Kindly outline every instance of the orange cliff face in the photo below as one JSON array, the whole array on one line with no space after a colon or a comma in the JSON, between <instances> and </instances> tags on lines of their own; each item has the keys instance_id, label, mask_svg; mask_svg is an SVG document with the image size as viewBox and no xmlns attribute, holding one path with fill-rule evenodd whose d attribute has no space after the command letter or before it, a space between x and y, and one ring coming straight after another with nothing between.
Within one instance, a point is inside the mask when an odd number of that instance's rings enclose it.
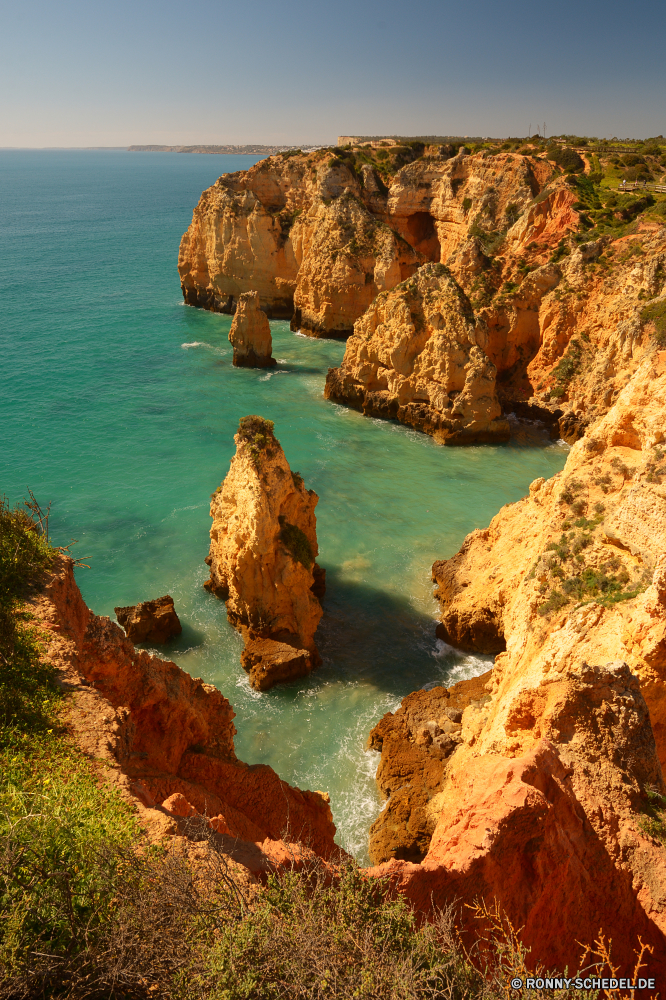
<instances>
[{"instance_id":1,"label":"orange cliff face","mask_svg":"<svg viewBox=\"0 0 666 1000\"><path fill-rule=\"evenodd\" d=\"M73 695L66 720L77 744L95 760L104 762L104 775L137 809L140 821L154 837L179 833L178 817L199 814L226 838L222 845L255 871L267 870L275 859L285 859L301 849L288 847L302 842L325 859L336 854L335 830L326 794L299 790L285 783L266 765L249 766L237 760L234 748L234 712L226 698L213 686L191 677L174 663L136 649L114 622L93 614L85 605L74 579L72 559L59 555L41 593L31 602L37 623L47 638L46 654L58 670L63 687Z\"/></svg>"},{"instance_id":2,"label":"orange cliff face","mask_svg":"<svg viewBox=\"0 0 666 1000\"><path fill-rule=\"evenodd\" d=\"M394 418L431 434L441 443L452 444L508 440L510 433L508 421L502 418L496 391L496 368L477 344L473 313L468 300L445 267L435 264L422 266L414 276L387 293L382 293L356 323L353 336L348 340L342 367L329 370L325 391L325 397L351 405L369 415Z\"/></svg>"},{"instance_id":3,"label":"orange cliff face","mask_svg":"<svg viewBox=\"0 0 666 1000\"><path fill-rule=\"evenodd\" d=\"M316 336L349 336L353 326L378 293L391 290L427 261L448 264L460 247L480 226L495 231L525 211L553 173L547 161L510 154L423 158L402 168L390 179L388 188L371 163L355 164L326 150L306 154L270 157L246 171L223 175L201 198L180 247L179 272L186 303L223 312L233 312L240 293L257 289L261 306L271 317L292 318L292 327ZM560 224L559 235L567 230Z\"/></svg>"},{"instance_id":4,"label":"orange cliff face","mask_svg":"<svg viewBox=\"0 0 666 1000\"><path fill-rule=\"evenodd\" d=\"M203 194L181 243L178 267L186 303L223 312L233 312L240 293L257 290L261 307L271 317L293 319L295 328L316 336L348 336L355 321L379 291L393 286L413 272L424 259L382 222L382 196L377 194L374 175L361 180L344 164L318 152L309 155L271 157L242 172L224 175Z\"/></svg>"},{"instance_id":5,"label":"orange cliff face","mask_svg":"<svg viewBox=\"0 0 666 1000\"><path fill-rule=\"evenodd\" d=\"M371 843L379 874L392 874L400 888L423 910L457 900L496 900L522 934L532 966L577 969L580 956L578 942L593 943L600 929L613 940L612 955L621 967L631 969L639 937L654 948L654 967L666 976L666 857L662 840L666 741L666 433L666 351L645 357L609 412L572 448L564 471L549 481L536 480L527 498L503 508L487 528L470 533L457 555L432 567L443 615L438 634L451 644L470 650L498 653L492 670L482 678L411 695L373 730L370 744L383 753L377 780L390 801L374 827ZM476 924L463 906L460 925L473 936Z\"/></svg>"},{"instance_id":6,"label":"orange cliff face","mask_svg":"<svg viewBox=\"0 0 666 1000\"><path fill-rule=\"evenodd\" d=\"M179 266L183 291L187 303L233 313L242 292L257 290L261 307L270 316L292 318L292 327L315 336L351 336L358 321L364 330L384 308L380 300L429 262L445 264L474 309L474 342L496 371L496 391L503 413L545 420L554 434L572 443L612 405L652 342L653 331L643 315L646 300L663 295L666 263L666 234L659 225L641 219L632 235L610 235L584 242L576 182L542 157L507 152L441 155L429 148L391 175L382 177L363 149L272 156L241 173L225 175L203 194L181 246ZM368 405L365 392L382 392L405 375L389 361L381 363L385 377L374 387L355 376L364 393L348 393L349 372L359 368L357 343L351 344L342 366L335 370L336 398L380 416L395 416L392 407ZM421 413L414 425L441 438L440 417ZM398 394L399 420L415 416ZM438 376L433 376L431 390L451 391ZM431 407L431 392L415 401Z\"/></svg>"},{"instance_id":7,"label":"orange cliff face","mask_svg":"<svg viewBox=\"0 0 666 1000\"><path fill-rule=\"evenodd\" d=\"M246 644L240 661L249 674L251 686L264 691L279 682L305 676L321 662L314 638L322 613L319 597L324 595L324 572L316 564L317 549L315 507L319 499L314 491L306 489L300 476L292 473L281 446L273 434L273 423L256 416L242 418L235 438L237 450L223 484L212 497L211 508L212 525L210 550L206 561L212 573L206 587L225 601L230 622L242 632Z\"/></svg>"}]
</instances>

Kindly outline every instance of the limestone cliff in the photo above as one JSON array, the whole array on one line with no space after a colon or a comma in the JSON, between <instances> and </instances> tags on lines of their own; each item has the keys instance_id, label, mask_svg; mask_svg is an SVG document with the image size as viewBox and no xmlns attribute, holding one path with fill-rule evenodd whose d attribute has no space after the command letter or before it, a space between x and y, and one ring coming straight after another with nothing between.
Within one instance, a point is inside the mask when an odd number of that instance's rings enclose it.
<instances>
[{"instance_id":1,"label":"limestone cliff","mask_svg":"<svg viewBox=\"0 0 666 1000\"><path fill-rule=\"evenodd\" d=\"M103 778L115 785L135 806L140 819L154 838L179 833L179 816L198 815L223 835L223 848L253 870L261 871L286 852L283 844L303 841L324 858L335 854L334 828L327 795L292 788L265 765L249 766L237 760L234 748L234 713L227 699L213 686L191 677L174 663L137 650L114 622L93 614L86 606L74 579L72 559L59 555L40 594L31 602L31 608L45 641L46 655L58 670L63 688L72 695L67 720L75 741L95 761L101 762Z\"/></svg>"},{"instance_id":2,"label":"limestone cliff","mask_svg":"<svg viewBox=\"0 0 666 1000\"><path fill-rule=\"evenodd\" d=\"M224 176L203 195L181 244L179 270L187 303L232 312L241 292L257 288L261 305L269 315L291 317L294 328L318 336L348 336L368 308L371 316L382 310L376 296L392 291L427 261L446 265L474 308L475 344L496 368L497 397L505 412L544 420L555 435L574 443L589 425L608 410L649 347L653 334L647 302L666 295L666 231L653 219L639 215L631 229L585 239L587 205L602 204L590 183L562 173L547 157L487 149L468 156L462 147L454 157L444 148L390 149L397 170L387 173L377 151L363 148L271 157L247 171ZM353 344L335 378L339 400L347 399L344 388L357 361ZM414 425L439 435L439 419L424 411L431 401L416 398L423 411ZM380 385L369 389L360 376L364 403L356 391L346 400L352 405L364 405L366 392L388 391ZM382 403L374 415L396 415ZM393 382L402 375L385 365ZM397 419L415 415L408 407Z\"/></svg>"},{"instance_id":3,"label":"limestone cliff","mask_svg":"<svg viewBox=\"0 0 666 1000\"><path fill-rule=\"evenodd\" d=\"M389 291L426 261L456 265L453 272L465 272L463 245L476 235L504 234L519 216L524 219L519 245L527 244L533 257L540 239L549 237L549 224L559 238L576 225L578 216L569 209L575 199L571 191L560 191L560 199L545 196L537 209L532 205L554 173L547 160L504 153L489 155L426 156L404 166L385 182L377 165L364 161L365 153L332 156L328 150L308 154L270 157L244 172L224 175L203 194L180 246L179 270L186 303L229 313L242 292L256 289L268 316L292 318L293 327L317 336L349 335L356 320L379 292ZM490 259L478 250L472 269L474 279ZM558 214L558 224L552 227L552 213Z\"/></svg>"},{"instance_id":4,"label":"limestone cliff","mask_svg":"<svg viewBox=\"0 0 666 1000\"><path fill-rule=\"evenodd\" d=\"M206 560L212 574L205 586L226 602L229 621L242 632L246 643L241 662L250 675L250 684L259 690L308 674L321 660L313 637L323 611L317 595L323 594L323 571L316 565L317 547L315 509L318 499L314 491L306 489L298 473L292 473L271 422L252 416L241 419L235 439L237 450L223 484L212 497L211 508L212 525L210 551Z\"/></svg>"},{"instance_id":5,"label":"limestone cliff","mask_svg":"<svg viewBox=\"0 0 666 1000\"><path fill-rule=\"evenodd\" d=\"M272 338L269 323L265 313L259 308L259 298L257 292L243 292L239 297L228 339L233 347L233 365L239 367L273 367L277 363L272 357Z\"/></svg>"},{"instance_id":6,"label":"limestone cliff","mask_svg":"<svg viewBox=\"0 0 666 1000\"><path fill-rule=\"evenodd\" d=\"M431 434L445 444L508 440L510 434L508 421L502 418L495 387L496 369L478 345L473 313L469 302L446 268L437 264L426 264L415 275L389 292L381 293L355 325L354 334L348 341L342 368L329 370L325 393L328 398L347 403L372 416L392 417Z\"/></svg>"},{"instance_id":7,"label":"limestone cliff","mask_svg":"<svg viewBox=\"0 0 666 1000\"><path fill-rule=\"evenodd\" d=\"M390 288L413 272L424 259L384 223L374 175L363 181L342 162L320 151L308 155L267 158L247 171L224 175L204 193L194 212L192 223L180 244L179 269L184 298L188 304L231 313L241 293L256 289L261 306L268 316L290 318L296 327L314 335L349 335L355 321L379 291Z\"/></svg>"},{"instance_id":8,"label":"limestone cliff","mask_svg":"<svg viewBox=\"0 0 666 1000\"><path fill-rule=\"evenodd\" d=\"M442 610L441 637L462 648L499 653L493 673L494 680L556 660L561 662L625 660L639 678L648 704L662 764L666 764L666 700L662 694L666 675L666 608L660 595L660 558L666 551L666 450L663 445L666 433L666 351L646 357L609 412L572 448L563 472L549 481L535 480L526 499L503 508L487 528L469 534L457 556L432 566Z\"/></svg>"},{"instance_id":9,"label":"limestone cliff","mask_svg":"<svg viewBox=\"0 0 666 1000\"><path fill-rule=\"evenodd\" d=\"M459 647L498 654L489 676L445 692L440 689L409 696L399 711L376 726L372 740L383 756L377 778L391 798L372 833L375 859L392 858L375 871L390 874L419 906L473 898L498 901L531 949L531 962L575 968L580 957L577 942L594 940L600 928L613 939L614 959L629 968L638 937L651 942L661 963L666 952L666 858L663 845L666 813L662 769L666 756L666 498L665 487L666 351L646 355L609 412L572 449L563 472L549 481L536 480L525 499L503 508L488 527L469 534L457 556L432 567L442 610L441 637ZM445 711L453 698L470 698L459 717Z\"/></svg>"}]
</instances>

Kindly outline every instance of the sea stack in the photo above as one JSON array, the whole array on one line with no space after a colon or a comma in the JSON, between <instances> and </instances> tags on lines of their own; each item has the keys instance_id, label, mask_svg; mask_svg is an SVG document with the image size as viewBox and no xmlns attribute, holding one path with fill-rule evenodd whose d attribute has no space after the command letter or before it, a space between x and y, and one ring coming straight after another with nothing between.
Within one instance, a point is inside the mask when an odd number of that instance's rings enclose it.
<instances>
[{"instance_id":1,"label":"sea stack","mask_svg":"<svg viewBox=\"0 0 666 1000\"><path fill-rule=\"evenodd\" d=\"M165 644L172 638L182 633L182 627L174 607L174 602L170 595L166 595L157 599L141 602L134 606L120 607L113 608L118 621L130 640L135 643L153 643L159 645Z\"/></svg>"},{"instance_id":2,"label":"sea stack","mask_svg":"<svg viewBox=\"0 0 666 1000\"><path fill-rule=\"evenodd\" d=\"M233 365L240 367L273 367L276 363L272 356L272 340L269 322L265 312L259 307L259 295L257 291L249 291L240 295L229 335L229 340L233 346Z\"/></svg>"},{"instance_id":3,"label":"sea stack","mask_svg":"<svg viewBox=\"0 0 666 1000\"><path fill-rule=\"evenodd\" d=\"M250 683L256 690L265 690L277 683L303 677L322 661L313 638L323 611L319 599L324 591L324 572L314 562L318 553L315 512L318 497L314 491L306 489L300 474L292 472L283 451L273 432L273 422L258 416L242 417L235 439L237 449L225 480L213 495L210 512L213 520L208 563L211 575L204 586L226 602L229 621L240 630L246 643L240 662L250 676Z\"/></svg>"}]
</instances>

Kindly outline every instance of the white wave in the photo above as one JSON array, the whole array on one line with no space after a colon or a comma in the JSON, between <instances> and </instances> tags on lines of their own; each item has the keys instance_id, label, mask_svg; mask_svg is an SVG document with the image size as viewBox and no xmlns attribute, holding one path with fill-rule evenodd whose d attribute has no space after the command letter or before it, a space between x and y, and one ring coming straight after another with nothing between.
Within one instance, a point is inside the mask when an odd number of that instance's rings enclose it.
<instances>
[{"instance_id":1,"label":"white wave","mask_svg":"<svg viewBox=\"0 0 666 1000\"><path fill-rule=\"evenodd\" d=\"M239 688L248 696L253 700L260 700L265 699L265 693L256 690L250 686L248 674L247 675L239 676L236 681L236 687Z\"/></svg>"},{"instance_id":2,"label":"white wave","mask_svg":"<svg viewBox=\"0 0 666 1000\"><path fill-rule=\"evenodd\" d=\"M272 376L272 372L260 377L259 381L265 381L269 380Z\"/></svg>"},{"instance_id":3,"label":"white wave","mask_svg":"<svg viewBox=\"0 0 666 1000\"><path fill-rule=\"evenodd\" d=\"M212 345L205 342L201 342L195 341L196 342L184 343L181 344L181 348L183 349L196 348L194 347L204 346L212 349Z\"/></svg>"},{"instance_id":4,"label":"white wave","mask_svg":"<svg viewBox=\"0 0 666 1000\"><path fill-rule=\"evenodd\" d=\"M492 655L464 653L440 639L435 639L435 649L430 652L432 656L438 663L439 678L429 682L423 686L423 690L430 690L434 687L443 684L449 686L463 680L479 676L491 668L494 660Z\"/></svg>"}]
</instances>

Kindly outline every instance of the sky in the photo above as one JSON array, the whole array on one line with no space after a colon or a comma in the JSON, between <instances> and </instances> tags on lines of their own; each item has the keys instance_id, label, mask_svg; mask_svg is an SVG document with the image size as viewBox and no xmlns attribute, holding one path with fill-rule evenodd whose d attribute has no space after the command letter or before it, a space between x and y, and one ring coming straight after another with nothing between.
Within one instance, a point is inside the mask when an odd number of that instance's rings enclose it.
<instances>
[{"instance_id":1,"label":"sky","mask_svg":"<svg viewBox=\"0 0 666 1000\"><path fill-rule=\"evenodd\" d=\"M344 135L437 135L524 136L545 124L547 134L648 137L666 133L665 5L654 0L635 0L630 4L609 0L563 0L546 4L528 0L285 0L188 0L86 0L1 0L0 17L0 147L121 146L132 144L266 143L327 144Z\"/></svg>"}]
</instances>

